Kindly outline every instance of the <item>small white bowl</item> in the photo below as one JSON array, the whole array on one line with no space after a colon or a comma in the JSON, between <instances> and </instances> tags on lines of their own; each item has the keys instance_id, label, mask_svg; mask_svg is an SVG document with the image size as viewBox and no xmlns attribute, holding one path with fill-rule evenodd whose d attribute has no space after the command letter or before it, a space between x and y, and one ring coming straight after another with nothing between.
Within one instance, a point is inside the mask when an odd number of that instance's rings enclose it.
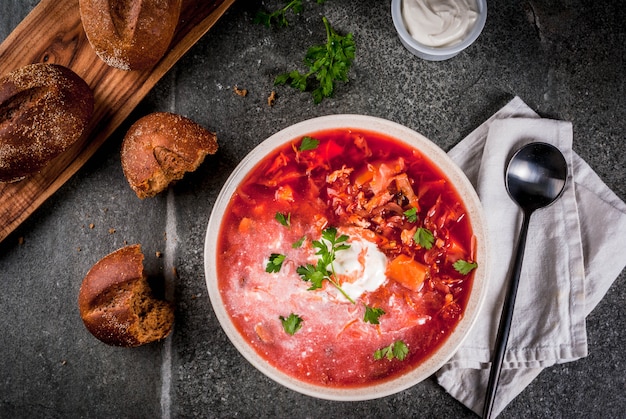
<instances>
[{"instance_id":1,"label":"small white bowl","mask_svg":"<svg viewBox=\"0 0 626 419\"><path fill-rule=\"evenodd\" d=\"M451 46L441 47L433 47L422 44L413 38L409 33L406 27L402 14L402 0L392 0L391 6L391 10L393 22L402 43L407 49L415 55L423 59L431 61L441 61L446 60L455 56L473 43L480 35L485 25L487 16L487 4L486 0L477 0L478 11L479 15L476 22L467 35L461 42Z\"/></svg>"},{"instance_id":2,"label":"small white bowl","mask_svg":"<svg viewBox=\"0 0 626 419\"><path fill-rule=\"evenodd\" d=\"M279 131L261 143L244 158L229 177L216 200L208 224L204 251L206 280L209 295L216 317L232 343L247 360L260 371L275 381L295 391L317 398L341 401L369 400L393 394L410 387L432 375L454 354L468 334L478 315L485 295L488 276L489 258L485 222L480 201L473 187L462 171L447 155L443 150L420 134L394 122L364 115L330 115L303 121ZM325 130L352 128L379 133L402 142L414 148L435 164L454 186L466 207L476 239L478 268L474 276L472 288L464 314L454 330L434 353L413 369L395 378L363 387L351 388L341 388L316 385L299 380L277 369L259 355L238 330L230 316L218 286L217 264L219 231L230 200L240 183L259 162L278 147L309 134Z\"/></svg>"}]
</instances>

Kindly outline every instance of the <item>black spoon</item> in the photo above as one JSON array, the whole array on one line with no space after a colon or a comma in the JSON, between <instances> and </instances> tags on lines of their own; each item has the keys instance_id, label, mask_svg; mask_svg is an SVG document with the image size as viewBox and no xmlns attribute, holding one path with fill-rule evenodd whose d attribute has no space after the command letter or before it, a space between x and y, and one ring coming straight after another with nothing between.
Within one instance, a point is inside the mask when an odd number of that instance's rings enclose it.
<instances>
[{"instance_id":1,"label":"black spoon","mask_svg":"<svg viewBox=\"0 0 626 419\"><path fill-rule=\"evenodd\" d=\"M488 419L492 411L512 320L516 295L520 276L530 218L534 211L550 205L561 196L565 186L567 175L567 163L559 149L549 144L536 142L525 145L515 153L509 162L506 173L506 187L509 194L523 212L523 220L517 245L512 274L503 307L496 340L483 411L483 418Z\"/></svg>"}]
</instances>

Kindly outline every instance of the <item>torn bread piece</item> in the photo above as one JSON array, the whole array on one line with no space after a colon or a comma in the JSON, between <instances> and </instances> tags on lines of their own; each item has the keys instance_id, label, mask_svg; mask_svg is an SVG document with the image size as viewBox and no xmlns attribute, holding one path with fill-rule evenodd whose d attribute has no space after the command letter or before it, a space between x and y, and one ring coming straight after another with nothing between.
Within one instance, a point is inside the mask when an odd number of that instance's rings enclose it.
<instances>
[{"instance_id":1,"label":"torn bread piece","mask_svg":"<svg viewBox=\"0 0 626 419\"><path fill-rule=\"evenodd\" d=\"M134 347L163 339L170 333L174 322L174 308L172 303L156 298L144 272L143 261L144 257L139 244L124 247L104 257L93 266L84 278L79 293L78 302L80 314L84 324L91 334L104 343L115 346Z\"/></svg>"},{"instance_id":2,"label":"torn bread piece","mask_svg":"<svg viewBox=\"0 0 626 419\"><path fill-rule=\"evenodd\" d=\"M188 118L172 113L158 112L144 116L133 124L127 132L123 141L121 152L121 160L123 172L131 187L141 199L154 196L166 189L171 182L181 179L185 173L195 171L209 154L215 154L218 148L216 135Z\"/></svg>"}]
</instances>

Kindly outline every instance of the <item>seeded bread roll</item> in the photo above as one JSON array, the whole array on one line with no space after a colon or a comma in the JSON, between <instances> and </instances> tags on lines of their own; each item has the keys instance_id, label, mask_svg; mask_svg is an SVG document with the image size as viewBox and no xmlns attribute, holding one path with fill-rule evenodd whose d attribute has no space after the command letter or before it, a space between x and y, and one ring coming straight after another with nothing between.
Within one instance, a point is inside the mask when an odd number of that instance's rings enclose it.
<instances>
[{"instance_id":1,"label":"seeded bread roll","mask_svg":"<svg viewBox=\"0 0 626 419\"><path fill-rule=\"evenodd\" d=\"M195 171L208 154L214 154L218 147L215 133L210 132L190 119L171 113L158 112L144 116L131 126L124 138L121 151L121 162L123 171L131 187L136 193L139 198L151 197L166 189L171 182L181 179L185 173Z\"/></svg>"},{"instance_id":2,"label":"seeded bread roll","mask_svg":"<svg viewBox=\"0 0 626 419\"><path fill-rule=\"evenodd\" d=\"M143 270L143 255L139 244L124 247L104 257L91 268L82 282L78 299L80 315L87 329L97 338L106 344L125 347L135 347L165 338L171 330L174 319L174 312L172 304L154 297Z\"/></svg>"},{"instance_id":3,"label":"seeded bread roll","mask_svg":"<svg viewBox=\"0 0 626 419\"><path fill-rule=\"evenodd\" d=\"M87 127L92 116L94 104L93 94L86 82L71 70L60 65L39 63L22 67L0 78L0 182L12 182L20 180L39 171L54 158L66 150L80 138Z\"/></svg>"},{"instance_id":4,"label":"seeded bread roll","mask_svg":"<svg viewBox=\"0 0 626 419\"><path fill-rule=\"evenodd\" d=\"M97 55L110 66L123 70L142 70L154 66L165 54L173 38L180 16L182 0L80 0L79 5L82 24L88 39Z\"/></svg>"}]
</instances>

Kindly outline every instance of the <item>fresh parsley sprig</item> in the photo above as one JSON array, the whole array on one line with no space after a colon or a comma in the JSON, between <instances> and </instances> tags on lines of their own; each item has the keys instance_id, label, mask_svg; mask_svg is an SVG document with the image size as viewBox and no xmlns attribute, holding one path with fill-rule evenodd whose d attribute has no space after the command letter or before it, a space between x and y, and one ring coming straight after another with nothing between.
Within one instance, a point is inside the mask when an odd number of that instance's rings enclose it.
<instances>
[{"instance_id":1,"label":"fresh parsley sprig","mask_svg":"<svg viewBox=\"0 0 626 419\"><path fill-rule=\"evenodd\" d=\"M295 14L299 13L303 10L302 0L291 0L283 7L270 13L260 11L256 14L254 19L254 23L262 24L270 28L274 25L278 27L285 27L289 25L289 23L286 17L286 13L290 10Z\"/></svg>"},{"instance_id":2,"label":"fresh parsley sprig","mask_svg":"<svg viewBox=\"0 0 626 419\"><path fill-rule=\"evenodd\" d=\"M409 351L408 347L401 339L390 344L389 346L379 349L374 352L374 360L380 360L386 358L390 361L395 358L401 361L405 359Z\"/></svg>"},{"instance_id":3,"label":"fresh parsley sprig","mask_svg":"<svg viewBox=\"0 0 626 419\"><path fill-rule=\"evenodd\" d=\"M330 227L322 231L322 240L317 241L313 241L313 246L318 249L315 255L320 255L323 261L332 266L332 264L336 257L336 252L350 248L350 246L347 242L349 238L346 234L337 237L337 229L333 227ZM330 247L326 245L323 240L327 241ZM335 273L333 267L333 276Z\"/></svg>"},{"instance_id":4,"label":"fresh parsley sprig","mask_svg":"<svg viewBox=\"0 0 626 419\"><path fill-rule=\"evenodd\" d=\"M254 23L262 24L270 28L274 25L278 27L285 27L289 25L289 23L286 17L286 13L291 9L294 14L299 14L303 9L302 0L291 0L283 7L271 13L260 11L255 15ZM316 3L322 4L327 0L316 0Z\"/></svg>"},{"instance_id":5,"label":"fresh parsley sprig","mask_svg":"<svg viewBox=\"0 0 626 419\"><path fill-rule=\"evenodd\" d=\"M312 91L314 103L319 104L324 98L333 96L335 81L348 82L348 73L355 56L355 43L351 32L344 36L338 34L331 26L327 18L322 17L327 36L327 44L310 47L305 55L304 62L310 71L302 74L297 70L282 74L275 78L274 85L287 85L305 92L311 85L310 79L314 76L318 85Z\"/></svg>"},{"instance_id":6,"label":"fresh parsley sprig","mask_svg":"<svg viewBox=\"0 0 626 419\"><path fill-rule=\"evenodd\" d=\"M307 264L303 266L299 266L296 271L300 275L302 280L312 283L308 290L315 290L321 288L324 280L326 280L339 290L344 297L354 304L355 302L341 287L339 283L335 280L336 276L334 265L337 251L348 249L350 245L346 243L348 239L348 235L343 235L337 236L337 229L332 226L322 231L322 240L316 240L311 243L317 250L315 254L320 256L316 264ZM330 271L327 269L330 265Z\"/></svg>"},{"instance_id":7,"label":"fresh parsley sprig","mask_svg":"<svg viewBox=\"0 0 626 419\"><path fill-rule=\"evenodd\" d=\"M314 290L322 288L322 284L324 280L330 278L330 272L327 270L325 265L319 260L316 265L311 264L307 264L303 266L299 266L296 271L300 275L302 280L312 283L308 290Z\"/></svg>"}]
</instances>

